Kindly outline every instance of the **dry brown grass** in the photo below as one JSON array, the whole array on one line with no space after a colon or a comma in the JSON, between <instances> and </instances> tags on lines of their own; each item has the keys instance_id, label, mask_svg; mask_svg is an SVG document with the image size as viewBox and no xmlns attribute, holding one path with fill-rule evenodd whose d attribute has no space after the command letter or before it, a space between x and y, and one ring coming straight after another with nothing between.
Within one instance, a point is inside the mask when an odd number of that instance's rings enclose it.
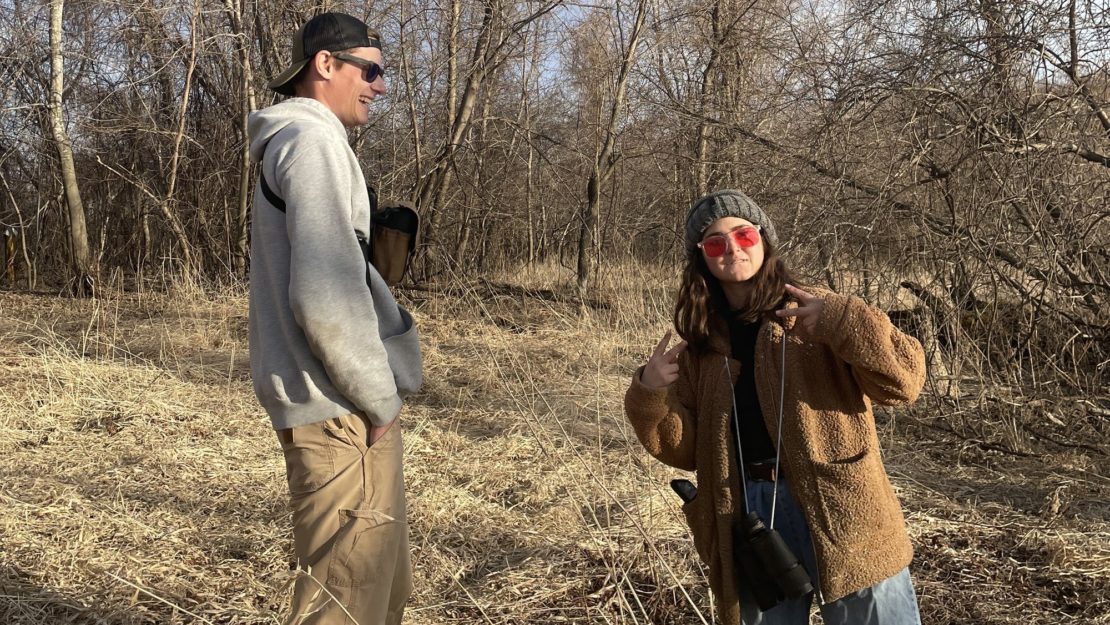
<instances>
[{"instance_id":1,"label":"dry brown grass","mask_svg":"<svg viewBox=\"0 0 1110 625\"><path fill-rule=\"evenodd\" d=\"M206 295L194 289L168 294L112 294L95 302L0 292L0 623L278 623L291 559L283 470L275 438L251 391L247 359L245 298L238 294ZM402 294L422 328L427 386L405 409L406 465L416 586L406 621L415 625L449 623L696 623L713 619L705 581L667 482L675 473L646 456L624 421L620 404L627 377L666 328L673 273L644 266L603 268L596 291L604 307L581 309L565 287L570 271L557 267ZM925 623L1110 622L1110 514L1106 440L1086 441L1092 448L1067 448L1025 439L1020 450L1007 446L1002 426L973 441L955 437L943 428L981 409L925 399L914 411L880 415L889 468L905 504L918 553L915 572ZM997 403L998 420L1005 423L1006 404Z\"/></svg>"}]
</instances>

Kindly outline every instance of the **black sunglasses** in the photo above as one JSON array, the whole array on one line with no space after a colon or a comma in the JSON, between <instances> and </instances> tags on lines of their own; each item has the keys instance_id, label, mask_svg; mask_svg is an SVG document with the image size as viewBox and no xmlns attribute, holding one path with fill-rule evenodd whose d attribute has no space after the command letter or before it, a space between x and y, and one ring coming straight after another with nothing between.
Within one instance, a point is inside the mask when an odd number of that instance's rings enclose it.
<instances>
[{"instance_id":1,"label":"black sunglasses","mask_svg":"<svg viewBox=\"0 0 1110 625\"><path fill-rule=\"evenodd\" d=\"M334 57L344 61L349 62L365 70L364 76L364 80L369 83L373 82L380 76L384 77L385 69L380 65L374 62L349 54L340 52L332 54Z\"/></svg>"}]
</instances>

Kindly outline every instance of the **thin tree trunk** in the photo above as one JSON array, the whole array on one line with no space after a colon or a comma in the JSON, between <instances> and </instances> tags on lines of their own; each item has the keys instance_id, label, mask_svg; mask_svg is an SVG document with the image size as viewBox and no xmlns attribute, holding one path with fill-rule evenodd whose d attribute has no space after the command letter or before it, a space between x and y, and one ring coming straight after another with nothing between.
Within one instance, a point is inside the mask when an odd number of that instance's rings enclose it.
<instances>
[{"instance_id":1,"label":"thin tree trunk","mask_svg":"<svg viewBox=\"0 0 1110 625\"><path fill-rule=\"evenodd\" d=\"M74 276L73 293L80 297L93 295L93 278L91 274L91 257L89 247L85 212L80 194L72 151L63 116L62 97L64 81L62 51L61 53L64 0L51 0L50 40L51 79L50 98L50 117L54 141L61 165L61 174L65 200L68 210L69 234Z\"/></svg>"},{"instance_id":2,"label":"thin tree trunk","mask_svg":"<svg viewBox=\"0 0 1110 625\"><path fill-rule=\"evenodd\" d=\"M493 24L496 12L491 4L487 3L482 25L472 58L471 71L465 86L461 106L457 100L457 72L453 75L450 62L448 71L447 100L448 124L446 140L435 160L433 168L421 183L417 202L420 209L430 211L429 220L431 227L436 223L435 212L439 207L434 204L444 197L444 189L450 182L450 165L456 151L468 129L479 91L490 68L488 55L493 37ZM457 50L457 44L449 43L449 49ZM457 38L457 32L452 32L451 39Z\"/></svg>"},{"instance_id":3,"label":"thin tree trunk","mask_svg":"<svg viewBox=\"0 0 1110 625\"><path fill-rule=\"evenodd\" d=\"M412 71L406 44L406 16L408 12L409 2L401 2L400 10L401 14L401 27L399 31L399 50L406 91L406 99L409 107L410 127L412 132L415 168L418 176L423 170L423 159L419 118L417 109Z\"/></svg>"},{"instance_id":4,"label":"thin tree trunk","mask_svg":"<svg viewBox=\"0 0 1110 625\"><path fill-rule=\"evenodd\" d=\"M239 276L245 276L247 268L248 248L249 200L252 181L248 129L249 113L257 108L257 102L253 84L253 74L249 44L244 31L243 20L243 9L239 0L225 0L225 6L232 31L239 43L237 50L242 67L241 84L242 92L240 126L240 131L243 143L240 152L240 175L236 218L234 223L235 243L233 250L233 272Z\"/></svg>"},{"instance_id":5,"label":"thin tree trunk","mask_svg":"<svg viewBox=\"0 0 1110 625\"><path fill-rule=\"evenodd\" d=\"M24 220L23 214L16 199L9 186L6 178L0 171L0 183L2 183L15 212L17 217L17 225L16 227L19 238L17 247L23 258L25 267L27 274L27 289L32 291L35 287L35 276L29 255L26 236L26 232L27 226ZM15 278L13 275L10 287L15 288ZM12 258L7 260L12 263Z\"/></svg>"},{"instance_id":6,"label":"thin tree trunk","mask_svg":"<svg viewBox=\"0 0 1110 625\"><path fill-rule=\"evenodd\" d=\"M166 194L160 205L163 214L170 226L182 253L182 270L185 278L191 278L199 268L194 262L191 245L184 227L172 205L178 174L181 146L184 137L193 78L197 56L196 30L199 6L194 2L192 19L190 25L190 54L187 66L177 131L175 135Z\"/></svg>"},{"instance_id":7,"label":"thin tree trunk","mask_svg":"<svg viewBox=\"0 0 1110 625\"><path fill-rule=\"evenodd\" d=\"M447 44L448 50L448 66L446 104L446 118L447 126L445 130L448 136L451 132L457 111L458 63L457 65L459 26L461 15L461 0L452 0Z\"/></svg>"},{"instance_id":8,"label":"thin tree trunk","mask_svg":"<svg viewBox=\"0 0 1110 625\"><path fill-rule=\"evenodd\" d=\"M721 1L717 0L713 5L711 13L711 26L713 34L713 44L710 50L710 57L703 74L703 78L700 91L700 103L704 116L708 101L714 96L716 85L715 75L719 53L719 49L722 44L720 17ZM696 177L696 195L700 197L708 192L709 178L708 158L709 136L711 123L704 118L699 124L696 146L696 160L697 164Z\"/></svg>"},{"instance_id":9,"label":"thin tree trunk","mask_svg":"<svg viewBox=\"0 0 1110 625\"><path fill-rule=\"evenodd\" d=\"M525 207L526 211L528 232L528 261L530 265L536 263L536 238L533 211L534 160L535 151L529 136L526 168ZM525 132L531 133L530 112L525 113Z\"/></svg>"},{"instance_id":10,"label":"thin tree trunk","mask_svg":"<svg viewBox=\"0 0 1110 625\"><path fill-rule=\"evenodd\" d=\"M461 0L452 0L451 4L447 38L448 57L447 82L445 89L446 118L445 141L435 156L428 172L419 175L415 197L416 207L424 216L422 239L428 249L440 246L438 231L440 212L445 190L450 185L452 159L469 123L469 108L463 118L458 111L458 68L457 64L459 27L461 12ZM471 76L467 82L467 90L476 76L482 73L481 61L489 44L488 32L492 9L487 1L485 16L471 62ZM422 270L425 277L438 272L433 263L439 254L425 255L423 257ZM464 133L455 132L461 127Z\"/></svg>"},{"instance_id":11,"label":"thin tree trunk","mask_svg":"<svg viewBox=\"0 0 1110 625\"><path fill-rule=\"evenodd\" d=\"M520 116L527 147L526 172L525 208L528 232L528 243L527 258L530 265L535 263L537 259L537 243L535 229L533 190L535 182L534 174L535 164L535 151L532 133L532 111L529 87L537 75L541 56L540 38L537 31L537 36L533 38L532 54L529 63L522 63L521 74L522 83Z\"/></svg>"},{"instance_id":12,"label":"thin tree trunk","mask_svg":"<svg viewBox=\"0 0 1110 625\"><path fill-rule=\"evenodd\" d=\"M576 283L580 294L583 298L588 285L594 244L594 231L597 223L601 184L609 178L615 168L617 158L613 152L617 126L626 91L628 78L634 60L647 10L646 0L639 0L637 7L637 12L625 54L618 77L617 87L609 113L609 119L604 131L604 137L595 159L587 185L587 202L582 214L579 242Z\"/></svg>"},{"instance_id":13,"label":"thin tree trunk","mask_svg":"<svg viewBox=\"0 0 1110 625\"><path fill-rule=\"evenodd\" d=\"M485 151L491 100L488 90L483 96L481 120L478 126L475 151L477 188L481 191L487 188ZM465 259L471 239L473 206L468 203L464 209L460 226L460 236L456 251L456 263L460 269L465 270ZM479 200L489 204L490 198L479 195Z\"/></svg>"}]
</instances>

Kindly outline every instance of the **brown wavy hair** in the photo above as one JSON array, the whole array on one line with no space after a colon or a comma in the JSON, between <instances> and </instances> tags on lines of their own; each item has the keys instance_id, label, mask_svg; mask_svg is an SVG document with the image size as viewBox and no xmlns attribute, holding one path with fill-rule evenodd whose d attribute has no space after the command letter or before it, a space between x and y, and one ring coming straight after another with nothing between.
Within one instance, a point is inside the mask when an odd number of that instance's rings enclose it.
<instances>
[{"instance_id":1,"label":"brown wavy hair","mask_svg":"<svg viewBox=\"0 0 1110 625\"><path fill-rule=\"evenodd\" d=\"M688 253L675 307L673 320L676 330L695 352L705 350L709 334L710 319L713 313L723 314L729 311L730 307L719 280L710 272L700 249L696 249ZM782 307L787 297L784 284L805 288L796 275L788 267L771 242L763 237L764 260L757 274L751 278L753 284L747 307L737 312L740 320L752 323Z\"/></svg>"}]
</instances>

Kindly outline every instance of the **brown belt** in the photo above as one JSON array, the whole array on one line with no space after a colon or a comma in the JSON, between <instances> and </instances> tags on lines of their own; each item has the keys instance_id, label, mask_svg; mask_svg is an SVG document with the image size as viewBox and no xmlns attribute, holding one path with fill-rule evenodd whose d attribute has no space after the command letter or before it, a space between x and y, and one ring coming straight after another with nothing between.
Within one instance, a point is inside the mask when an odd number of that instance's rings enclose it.
<instances>
[{"instance_id":1,"label":"brown belt","mask_svg":"<svg viewBox=\"0 0 1110 625\"><path fill-rule=\"evenodd\" d=\"M745 475L748 480L757 481L773 482L783 474L781 465L777 474L774 461L765 463L744 463L744 469Z\"/></svg>"}]
</instances>

